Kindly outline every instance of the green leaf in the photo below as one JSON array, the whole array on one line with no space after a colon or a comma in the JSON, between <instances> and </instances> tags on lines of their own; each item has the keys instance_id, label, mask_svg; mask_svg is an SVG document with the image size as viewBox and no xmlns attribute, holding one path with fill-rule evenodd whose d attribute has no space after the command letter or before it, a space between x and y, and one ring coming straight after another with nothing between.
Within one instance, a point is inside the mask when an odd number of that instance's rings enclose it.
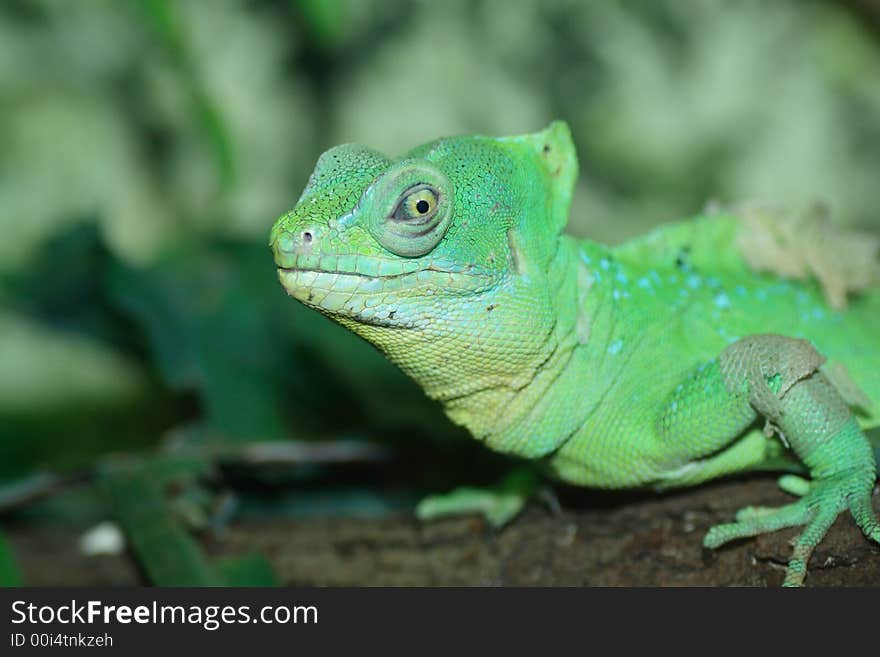
<instances>
[{"instance_id":1,"label":"green leaf","mask_svg":"<svg viewBox=\"0 0 880 657\"><path fill-rule=\"evenodd\" d=\"M256 553L237 558L221 560L216 563L217 568L224 580L224 584L230 586L278 586L280 583L276 574L267 558L261 554Z\"/></svg>"},{"instance_id":2,"label":"green leaf","mask_svg":"<svg viewBox=\"0 0 880 657\"><path fill-rule=\"evenodd\" d=\"M151 584L162 586L218 586L224 583L222 578L205 560L197 543L175 518L156 480L149 475L149 469L135 468L129 471L105 473L101 481L103 495L115 520L122 528L131 549Z\"/></svg>"},{"instance_id":3,"label":"green leaf","mask_svg":"<svg viewBox=\"0 0 880 657\"><path fill-rule=\"evenodd\" d=\"M20 586L22 583L22 579L11 545L9 544L2 531L0 531L0 586Z\"/></svg>"}]
</instances>

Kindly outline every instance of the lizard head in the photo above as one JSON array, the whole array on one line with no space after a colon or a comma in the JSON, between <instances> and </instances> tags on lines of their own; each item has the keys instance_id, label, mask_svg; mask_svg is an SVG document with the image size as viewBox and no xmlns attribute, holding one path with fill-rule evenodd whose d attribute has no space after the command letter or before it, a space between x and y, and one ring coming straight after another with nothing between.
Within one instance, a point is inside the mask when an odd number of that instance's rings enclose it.
<instances>
[{"instance_id":1,"label":"lizard head","mask_svg":"<svg viewBox=\"0 0 880 657\"><path fill-rule=\"evenodd\" d=\"M540 295L566 219L577 167L569 129L558 121L539 133L509 138L466 137L444 138L418 147L394 160L368 147L350 144L334 147L321 156L296 206L276 221L269 238L281 284L289 294L370 340L397 362L406 359L394 350L403 341L411 342L398 350L412 351L412 341L463 340L498 330L483 322L492 314L541 312Z\"/></svg>"}]
</instances>

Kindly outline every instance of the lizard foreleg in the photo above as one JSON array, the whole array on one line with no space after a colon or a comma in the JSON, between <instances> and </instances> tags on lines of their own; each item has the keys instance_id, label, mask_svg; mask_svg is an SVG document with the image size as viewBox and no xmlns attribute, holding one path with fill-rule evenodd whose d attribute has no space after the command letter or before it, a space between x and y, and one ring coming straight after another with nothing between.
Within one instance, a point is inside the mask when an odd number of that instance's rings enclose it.
<instances>
[{"instance_id":1,"label":"lizard foreleg","mask_svg":"<svg viewBox=\"0 0 880 657\"><path fill-rule=\"evenodd\" d=\"M778 434L808 468L812 479L809 486L797 486L803 497L795 503L776 509L743 509L735 522L714 527L706 534L703 545L713 548L735 539L802 524L807 526L796 541L784 582L788 586L798 586L804 581L808 559L840 512L848 508L866 536L880 543L880 527L871 505L871 495L876 478L876 464L871 447L843 396L819 368L825 360L807 341L775 335L752 335L731 344L718 358L718 369L726 394L717 405L743 411L732 415L745 421L748 416L745 404L767 420L763 431L767 435Z\"/></svg>"}]
</instances>

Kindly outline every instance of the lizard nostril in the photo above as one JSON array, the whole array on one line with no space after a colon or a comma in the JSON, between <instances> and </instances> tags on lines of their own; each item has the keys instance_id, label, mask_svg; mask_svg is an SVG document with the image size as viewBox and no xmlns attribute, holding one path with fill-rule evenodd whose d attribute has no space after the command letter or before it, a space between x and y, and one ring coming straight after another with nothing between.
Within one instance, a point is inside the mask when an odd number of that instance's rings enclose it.
<instances>
[{"instance_id":1,"label":"lizard nostril","mask_svg":"<svg viewBox=\"0 0 880 657\"><path fill-rule=\"evenodd\" d=\"M313 233L307 230L302 232L302 239L303 243L307 244L312 242L313 238Z\"/></svg>"}]
</instances>

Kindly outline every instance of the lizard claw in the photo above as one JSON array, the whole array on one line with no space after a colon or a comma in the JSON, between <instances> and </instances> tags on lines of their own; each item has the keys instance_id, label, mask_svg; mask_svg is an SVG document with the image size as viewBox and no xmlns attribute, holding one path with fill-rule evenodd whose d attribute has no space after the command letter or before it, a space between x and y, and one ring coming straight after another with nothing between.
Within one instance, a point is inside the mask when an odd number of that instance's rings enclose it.
<instances>
[{"instance_id":1,"label":"lizard claw","mask_svg":"<svg viewBox=\"0 0 880 657\"><path fill-rule=\"evenodd\" d=\"M716 548L735 539L767 533L788 527L806 525L805 529L795 540L792 554L787 568L783 586L801 586L806 576L808 561L817 545L821 542L839 514L848 509L867 538L880 542L880 526L871 504L873 482L857 471L812 481L807 491L797 502L774 509L749 507L738 512L736 522L713 526L706 534L703 543L706 548ZM797 490L803 490L803 486L797 486Z\"/></svg>"},{"instance_id":2,"label":"lizard claw","mask_svg":"<svg viewBox=\"0 0 880 657\"><path fill-rule=\"evenodd\" d=\"M482 515L492 527L497 529L505 526L521 512L527 501L539 491L539 483L533 472L526 470L515 470L495 486L490 488L462 487L455 489L448 493L428 496L417 505L415 512L417 517L423 521L430 521L438 518L474 514Z\"/></svg>"}]
</instances>

